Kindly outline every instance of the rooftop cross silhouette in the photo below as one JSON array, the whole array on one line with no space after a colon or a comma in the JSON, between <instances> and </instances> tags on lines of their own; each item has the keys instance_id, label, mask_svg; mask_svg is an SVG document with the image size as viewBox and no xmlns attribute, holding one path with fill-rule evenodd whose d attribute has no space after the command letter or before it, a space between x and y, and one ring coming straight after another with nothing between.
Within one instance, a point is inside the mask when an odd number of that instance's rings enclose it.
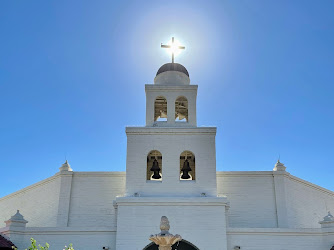
<instances>
[{"instance_id":1,"label":"rooftop cross silhouette","mask_svg":"<svg viewBox=\"0 0 334 250\"><path fill-rule=\"evenodd\" d=\"M174 37L172 37L172 44L168 45L163 45L161 42L161 48L170 48L172 51L172 63L174 63L174 53L176 49L185 49L185 47L183 46L178 46L174 44Z\"/></svg>"}]
</instances>

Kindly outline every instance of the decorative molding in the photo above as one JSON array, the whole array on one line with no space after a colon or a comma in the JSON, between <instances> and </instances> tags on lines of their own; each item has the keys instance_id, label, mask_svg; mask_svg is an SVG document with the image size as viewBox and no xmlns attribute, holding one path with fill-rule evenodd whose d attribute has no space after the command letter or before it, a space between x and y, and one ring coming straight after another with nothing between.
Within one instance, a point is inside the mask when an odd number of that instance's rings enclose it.
<instances>
[{"instance_id":1,"label":"decorative molding","mask_svg":"<svg viewBox=\"0 0 334 250\"><path fill-rule=\"evenodd\" d=\"M158 127L126 127L126 134L129 135L150 135L154 134L159 135L196 135L207 134L216 135L217 128L215 127L177 127L179 128L173 127L162 127L164 128Z\"/></svg>"},{"instance_id":2,"label":"decorative molding","mask_svg":"<svg viewBox=\"0 0 334 250\"><path fill-rule=\"evenodd\" d=\"M106 171L96 172L98 171L93 172L83 171L79 172L75 171L73 177L120 177L125 178L126 176L126 172L120 171L112 171L108 172Z\"/></svg>"},{"instance_id":3,"label":"decorative molding","mask_svg":"<svg viewBox=\"0 0 334 250\"><path fill-rule=\"evenodd\" d=\"M334 192L332 191L314 184L290 174L289 172L281 171L284 173L278 173L278 171L217 171L217 172L216 176L222 178L231 176L236 177L241 176L239 177L254 176L260 176L258 177L268 176L266 177L277 175L283 175L289 179L289 180L297 182L309 187L317 190L332 196L334 196Z\"/></svg>"},{"instance_id":4,"label":"decorative molding","mask_svg":"<svg viewBox=\"0 0 334 250\"><path fill-rule=\"evenodd\" d=\"M198 85L163 85L149 84L145 84L145 92L149 92L164 91L191 91L196 90L198 89Z\"/></svg>"},{"instance_id":5,"label":"decorative molding","mask_svg":"<svg viewBox=\"0 0 334 250\"><path fill-rule=\"evenodd\" d=\"M1 198L0 197L0 202L4 201L4 200L8 199L25 192L43 185L54 181L61 176L59 172L55 174L55 175L43 180L29 186L15 192L5 196Z\"/></svg>"},{"instance_id":6,"label":"decorative molding","mask_svg":"<svg viewBox=\"0 0 334 250\"><path fill-rule=\"evenodd\" d=\"M304 180L292 175L289 175L289 179L296 182L303 184L304 184L304 185L317 190L332 196L334 196L334 192L330 190L324 188L317 185Z\"/></svg>"},{"instance_id":7,"label":"decorative molding","mask_svg":"<svg viewBox=\"0 0 334 250\"><path fill-rule=\"evenodd\" d=\"M299 235L312 236L321 236L329 234L334 234L334 229L332 228L325 228L328 230L320 229L322 228L306 229L305 229L283 228L227 228L227 235L269 235L290 236Z\"/></svg>"},{"instance_id":8,"label":"decorative molding","mask_svg":"<svg viewBox=\"0 0 334 250\"><path fill-rule=\"evenodd\" d=\"M229 207L229 203L226 197L116 197L115 202L116 206L120 205L125 206L139 206L137 205L144 206L225 206Z\"/></svg>"},{"instance_id":9,"label":"decorative molding","mask_svg":"<svg viewBox=\"0 0 334 250\"><path fill-rule=\"evenodd\" d=\"M235 175L236 177L240 176L244 177L245 176L263 176L272 177L273 175L273 171L217 171L216 175L217 177L232 176L234 177Z\"/></svg>"},{"instance_id":10,"label":"decorative molding","mask_svg":"<svg viewBox=\"0 0 334 250\"><path fill-rule=\"evenodd\" d=\"M149 239L149 240L154 242L155 244L159 246L159 250L172 250L172 245L173 245L177 242L181 241L182 239L183 238L179 235L178 234L174 235L169 233L170 226L168 218L166 216L162 216L161 218L160 227L161 232L159 234L151 235Z\"/></svg>"},{"instance_id":11,"label":"decorative molding","mask_svg":"<svg viewBox=\"0 0 334 250\"><path fill-rule=\"evenodd\" d=\"M10 232L14 232L17 234L32 235L30 234L39 235L68 235L69 233L78 234L86 234L107 233L116 233L117 229L116 227L26 227L25 230L10 230Z\"/></svg>"}]
</instances>

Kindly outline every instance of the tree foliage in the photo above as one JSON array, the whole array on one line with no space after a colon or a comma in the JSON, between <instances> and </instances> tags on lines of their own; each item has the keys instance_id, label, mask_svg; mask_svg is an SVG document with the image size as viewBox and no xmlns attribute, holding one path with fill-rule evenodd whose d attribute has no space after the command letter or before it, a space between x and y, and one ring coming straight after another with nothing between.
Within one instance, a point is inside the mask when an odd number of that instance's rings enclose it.
<instances>
[{"instance_id":1,"label":"tree foliage","mask_svg":"<svg viewBox=\"0 0 334 250\"><path fill-rule=\"evenodd\" d=\"M37 246L37 241L33 238L29 239L31 240L31 244L28 249L27 247L25 250L49 250L49 244L47 243L45 243L45 246L41 246L39 243ZM71 245L73 244L69 244L69 246L65 246L63 250L74 250L73 246ZM17 248L13 247L11 247L15 250L17 250Z\"/></svg>"}]
</instances>

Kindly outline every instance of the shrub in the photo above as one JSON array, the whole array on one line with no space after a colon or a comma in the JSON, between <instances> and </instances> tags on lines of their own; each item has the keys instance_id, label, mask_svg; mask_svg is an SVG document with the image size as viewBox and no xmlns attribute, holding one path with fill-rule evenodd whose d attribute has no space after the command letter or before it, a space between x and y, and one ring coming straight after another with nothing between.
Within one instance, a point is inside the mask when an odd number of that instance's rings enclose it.
<instances>
[{"instance_id":1,"label":"shrub","mask_svg":"<svg viewBox=\"0 0 334 250\"><path fill-rule=\"evenodd\" d=\"M35 239L33 238L29 239L31 240L31 244L29 248L24 250L48 250L49 248L49 244L47 243L45 243L45 246L41 246L40 243L37 247L37 243ZM74 250L73 246L71 245L73 244L69 244L69 246L64 246L66 247L62 250ZM13 247L11 247L15 250L17 250L17 248Z\"/></svg>"}]
</instances>

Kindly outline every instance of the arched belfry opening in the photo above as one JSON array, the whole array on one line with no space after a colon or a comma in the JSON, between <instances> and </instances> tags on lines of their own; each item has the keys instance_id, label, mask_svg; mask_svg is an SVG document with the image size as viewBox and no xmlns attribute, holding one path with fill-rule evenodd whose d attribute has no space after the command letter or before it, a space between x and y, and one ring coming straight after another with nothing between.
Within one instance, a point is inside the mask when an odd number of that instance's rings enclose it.
<instances>
[{"instance_id":1,"label":"arched belfry opening","mask_svg":"<svg viewBox=\"0 0 334 250\"><path fill-rule=\"evenodd\" d=\"M188 122L188 101L186 97L182 96L181 96L177 98L175 102L175 121Z\"/></svg>"},{"instance_id":2,"label":"arched belfry opening","mask_svg":"<svg viewBox=\"0 0 334 250\"><path fill-rule=\"evenodd\" d=\"M155 99L154 108L154 121L167 121L167 101L165 97L161 96L160 96Z\"/></svg>"},{"instance_id":3,"label":"arched belfry opening","mask_svg":"<svg viewBox=\"0 0 334 250\"><path fill-rule=\"evenodd\" d=\"M147 156L147 180L158 181L162 181L162 155L159 151L155 150L151 151L150 151Z\"/></svg>"},{"instance_id":4,"label":"arched belfry opening","mask_svg":"<svg viewBox=\"0 0 334 250\"><path fill-rule=\"evenodd\" d=\"M199 250L199 248L198 248L191 243L185 240L181 240L181 241L176 243L172 246L172 250ZM148 245L142 250L159 250L158 245L154 244L156 243L152 243Z\"/></svg>"},{"instance_id":5,"label":"arched belfry opening","mask_svg":"<svg viewBox=\"0 0 334 250\"><path fill-rule=\"evenodd\" d=\"M183 151L180 156L180 180L195 180L196 178L195 158L195 155L190 151Z\"/></svg>"}]
</instances>

